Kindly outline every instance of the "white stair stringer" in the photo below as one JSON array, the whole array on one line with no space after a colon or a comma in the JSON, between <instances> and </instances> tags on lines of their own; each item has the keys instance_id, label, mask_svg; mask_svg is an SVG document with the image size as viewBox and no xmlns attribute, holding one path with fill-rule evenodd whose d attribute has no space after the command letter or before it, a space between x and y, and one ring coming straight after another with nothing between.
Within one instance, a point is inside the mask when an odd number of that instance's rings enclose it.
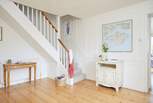
<instances>
[{"instance_id":1,"label":"white stair stringer","mask_svg":"<svg viewBox=\"0 0 153 103\"><path fill-rule=\"evenodd\" d=\"M55 62L56 64L58 60L58 54L57 50L53 47L37 29L31 22L19 9L12 1L8 0L0 0L0 14L2 14L1 17L3 19L14 29L15 29L17 33L18 32L23 39L27 41L27 43L29 43L33 48L37 49L38 52L42 55Z\"/></svg>"}]
</instances>

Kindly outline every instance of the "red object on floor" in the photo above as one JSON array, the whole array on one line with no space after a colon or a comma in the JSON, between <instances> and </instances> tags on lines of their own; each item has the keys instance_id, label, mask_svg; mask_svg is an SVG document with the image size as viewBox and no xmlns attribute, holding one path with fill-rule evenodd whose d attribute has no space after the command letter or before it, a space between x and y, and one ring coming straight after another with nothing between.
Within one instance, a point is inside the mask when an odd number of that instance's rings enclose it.
<instances>
[{"instance_id":1,"label":"red object on floor","mask_svg":"<svg viewBox=\"0 0 153 103\"><path fill-rule=\"evenodd\" d=\"M68 61L69 65L68 72L70 78L73 78L74 76L74 70L73 57L72 50L69 50L68 53Z\"/></svg>"},{"instance_id":2,"label":"red object on floor","mask_svg":"<svg viewBox=\"0 0 153 103\"><path fill-rule=\"evenodd\" d=\"M69 77L72 78L73 78L74 74L74 65L73 64L69 64L69 71L68 69L69 73Z\"/></svg>"}]
</instances>

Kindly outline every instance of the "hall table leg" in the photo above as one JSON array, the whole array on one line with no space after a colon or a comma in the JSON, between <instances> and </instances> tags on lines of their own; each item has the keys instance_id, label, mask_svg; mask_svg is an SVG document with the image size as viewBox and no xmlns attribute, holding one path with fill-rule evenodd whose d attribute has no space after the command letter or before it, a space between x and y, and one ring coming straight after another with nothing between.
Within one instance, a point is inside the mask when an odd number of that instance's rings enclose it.
<instances>
[{"instance_id":1,"label":"hall table leg","mask_svg":"<svg viewBox=\"0 0 153 103\"><path fill-rule=\"evenodd\" d=\"M8 89L10 86L10 67L8 65L7 72L7 79Z\"/></svg>"},{"instance_id":2,"label":"hall table leg","mask_svg":"<svg viewBox=\"0 0 153 103\"><path fill-rule=\"evenodd\" d=\"M34 64L34 82L36 82L36 64Z\"/></svg>"},{"instance_id":3,"label":"hall table leg","mask_svg":"<svg viewBox=\"0 0 153 103\"><path fill-rule=\"evenodd\" d=\"M6 88L6 67L7 66L3 65L4 72L3 73L4 84L4 88Z\"/></svg>"},{"instance_id":4,"label":"hall table leg","mask_svg":"<svg viewBox=\"0 0 153 103\"><path fill-rule=\"evenodd\" d=\"M31 67L29 67L29 82L31 82Z\"/></svg>"}]
</instances>

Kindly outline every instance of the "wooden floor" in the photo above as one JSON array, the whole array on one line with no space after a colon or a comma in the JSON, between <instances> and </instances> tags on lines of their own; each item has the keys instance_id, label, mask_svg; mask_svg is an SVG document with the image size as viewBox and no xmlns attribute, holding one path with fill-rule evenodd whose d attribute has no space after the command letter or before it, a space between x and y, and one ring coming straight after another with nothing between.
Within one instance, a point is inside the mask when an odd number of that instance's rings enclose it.
<instances>
[{"instance_id":1,"label":"wooden floor","mask_svg":"<svg viewBox=\"0 0 153 103\"><path fill-rule=\"evenodd\" d=\"M153 95L142 93L126 89L121 89L117 94L113 89L102 87L97 87L95 86L95 82L87 80L80 82L73 87L56 87L54 81L49 79L41 79L43 80L38 80L35 86L34 87L33 83L26 83L10 87L10 89L0 89L0 103L153 103Z\"/></svg>"}]
</instances>

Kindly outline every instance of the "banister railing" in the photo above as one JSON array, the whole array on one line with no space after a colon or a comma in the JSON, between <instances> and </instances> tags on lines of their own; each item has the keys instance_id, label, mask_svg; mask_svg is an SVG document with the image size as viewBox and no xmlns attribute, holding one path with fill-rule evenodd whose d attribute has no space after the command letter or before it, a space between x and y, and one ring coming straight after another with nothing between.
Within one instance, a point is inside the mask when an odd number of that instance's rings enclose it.
<instances>
[{"instance_id":1,"label":"banister railing","mask_svg":"<svg viewBox=\"0 0 153 103\"><path fill-rule=\"evenodd\" d=\"M70 51L68 49L60 39L58 39L59 42L68 53Z\"/></svg>"},{"instance_id":2,"label":"banister railing","mask_svg":"<svg viewBox=\"0 0 153 103\"><path fill-rule=\"evenodd\" d=\"M42 15L46 17L45 18L49 23L52 27L53 28L54 28L57 33L58 31L51 21L49 20L47 15L42 11Z\"/></svg>"},{"instance_id":3,"label":"banister railing","mask_svg":"<svg viewBox=\"0 0 153 103\"><path fill-rule=\"evenodd\" d=\"M64 66L67 70L69 62L69 50L68 49L60 39L58 39L60 45L59 46L59 52L60 50L59 58L60 56L60 61Z\"/></svg>"},{"instance_id":4,"label":"banister railing","mask_svg":"<svg viewBox=\"0 0 153 103\"><path fill-rule=\"evenodd\" d=\"M56 48L57 52L59 49L59 55L60 63L64 65L63 66L65 67L66 70L68 68L69 56L69 51L68 49L60 39L58 39L58 31L51 21L50 19L49 21L49 19L45 13L45 12L29 7L18 3L15 3L18 8L24 13L31 22L41 33L49 42L49 44L50 42L52 46Z\"/></svg>"},{"instance_id":5,"label":"banister railing","mask_svg":"<svg viewBox=\"0 0 153 103\"><path fill-rule=\"evenodd\" d=\"M51 21L52 20L49 20L47 16L44 12L30 7L17 3L15 3L17 7L21 10L34 25L49 42L50 43L51 43L53 47L55 47L57 50L58 35L57 36L58 31Z\"/></svg>"}]
</instances>

